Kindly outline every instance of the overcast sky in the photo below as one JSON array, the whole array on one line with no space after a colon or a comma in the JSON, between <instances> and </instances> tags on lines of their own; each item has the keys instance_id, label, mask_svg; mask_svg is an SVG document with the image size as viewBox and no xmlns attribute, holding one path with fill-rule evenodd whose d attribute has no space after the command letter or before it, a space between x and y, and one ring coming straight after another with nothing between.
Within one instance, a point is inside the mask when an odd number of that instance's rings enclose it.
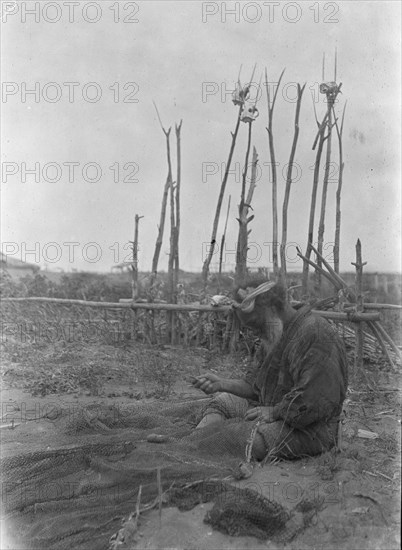
<instances>
[{"instance_id":1,"label":"overcast sky","mask_svg":"<svg viewBox=\"0 0 402 550\"><path fill-rule=\"evenodd\" d=\"M334 49L338 48L338 82L344 83L336 110L340 114L347 99L343 146L345 165L342 199L341 270L350 270L357 238L362 240L363 256L369 271L400 271L400 90L400 2L201 2L180 1L102 2L37 2L37 14L25 13L35 7L35 2L2 2L3 15L2 36L3 85L2 102L2 249L17 258L52 268L109 271L111 266L128 258L127 241L133 238L134 214L144 215L140 225L140 270L150 270L157 231L163 188L167 173L165 141L151 100L157 103L165 127L173 125L171 144L175 153L174 123L182 120L182 181L181 268L197 271L202 268L204 243L209 242L222 173L222 163L226 162L238 111L229 97L242 64L242 81L248 80L256 62L255 82L266 66L271 83L277 80L282 69L286 68L275 111L274 133L279 171L279 207L281 211L285 181L281 171L288 161L293 135L295 82L307 83L301 111L299 142L295 159L298 174L290 195L288 241L305 249L315 153L311 148L316 132L313 107L313 93L319 118L325 113L326 105L317 91L321 78L322 52L326 52L326 81L333 79ZM272 240L271 191L267 134L267 110L265 92L258 105L260 116L253 124L253 144L257 148L261 170L253 201L255 218L251 223L250 266L270 265L269 244ZM234 172L228 181L218 239L221 234L229 193L232 197L225 258L227 269L233 267L237 228L236 216L241 184L239 175L245 156L247 125L242 123L233 163ZM329 185L325 237L327 256L333 243L338 147L333 139L333 177ZM159 267L167 268L169 227L167 223ZM39 162L39 175L23 172L34 168ZM301 262L292 262L288 268L301 269ZM289 247L290 263L295 256L294 245ZM217 174L202 177L206 167ZM37 95L25 93L36 88Z\"/></svg>"}]
</instances>

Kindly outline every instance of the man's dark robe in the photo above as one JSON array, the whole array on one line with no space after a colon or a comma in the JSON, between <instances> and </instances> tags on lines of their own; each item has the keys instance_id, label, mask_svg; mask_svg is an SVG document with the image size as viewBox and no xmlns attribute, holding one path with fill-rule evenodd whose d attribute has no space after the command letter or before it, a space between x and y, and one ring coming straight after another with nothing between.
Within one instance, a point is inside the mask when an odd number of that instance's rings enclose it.
<instances>
[{"instance_id":1,"label":"man's dark robe","mask_svg":"<svg viewBox=\"0 0 402 550\"><path fill-rule=\"evenodd\" d=\"M272 406L274 423L259 423L258 432L263 437L269 456L292 457L317 454L332 447L336 443L337 426L347 388L347 358L343 343L336 331L325 319L311 312L308 306L298 311L294 317L285 326L280 340L273 350L254 371L247 374L246 381L253 387L256 397L253 402L227 394L219 394L209 406L207 412L222 412L227 418L242 417L250 406Z\"/></svg>"}]
</instances>

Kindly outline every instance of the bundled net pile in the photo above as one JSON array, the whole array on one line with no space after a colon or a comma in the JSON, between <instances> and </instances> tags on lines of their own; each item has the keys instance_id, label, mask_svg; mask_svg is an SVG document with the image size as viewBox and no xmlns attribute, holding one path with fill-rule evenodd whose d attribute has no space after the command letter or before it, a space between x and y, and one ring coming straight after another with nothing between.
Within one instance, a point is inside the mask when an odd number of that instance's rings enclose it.
<instances>
[{"instance_id":1,"label":"bundled net pile","mask_svg":"<svg viewBox=\"0 0 402 550\"><path fill-rule=\"evenodd\" d=\"M253 490L246 488L239 488L224 482L210 481L200 481L169 492L169 503L176 505L181 511L189 510L199 503L214 501L214 507L205 515L204 522L216 529L231 536L252 536L264 540L269 539L283 543L289 542L309 524L312 518L321 507L322 503L319 499L301 500L291 512L278 503L260 495Z\"/></svg>"},{"instance_id":2,"label":"bundled net pile","mask_svg":"<svg viewBox=\"0 0 402 550\"><path fill-rule=\"evenodd\" d=\"M189 510L199 502L214 501L215 505L204 520L227 534L251 535L266 539L275 536L281 540L292 538L305 523L305 519L295 525L295 516L276 503L264 499L252 491L237 488L221 480L239 478L239 464L245 457L244 442L251 431L250 423L229 421L222 430L206 428L194 432L193 428L201 417L207 399L201 399L167 405L159 403L132 406L123 410L112 406L86 408L72 414L65 410L60 417L43 419L48 422L52 420L63 444L49 448L37 442L37 450L2 459L3 487L3 511L11 540L21 548L61 549L82 548L98 550L110 547L110 538L122 526L122 519L135 511L139 489L141 485L141 505L152 503L158 496L158 475L160 479L165 503Z\"/></svg>"}]
</instances>

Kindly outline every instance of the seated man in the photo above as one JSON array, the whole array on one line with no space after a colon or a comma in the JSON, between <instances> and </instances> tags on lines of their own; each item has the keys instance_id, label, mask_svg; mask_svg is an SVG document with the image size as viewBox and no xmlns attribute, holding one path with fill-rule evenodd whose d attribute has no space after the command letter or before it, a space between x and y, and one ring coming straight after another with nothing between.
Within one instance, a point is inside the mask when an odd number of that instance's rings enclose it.
<instances>
[{"instance_id":1,"label":"seated man","mask_svg":"<svg viewBox=\"0 0 402 550\"><path fill-rule=\"evenodd\" d=\"M254 372L248 373L244 379L223 379L211 373L198 376L193 383L207 394L218 393L207 407L198 429L226 419L238 418L250 423L256 430L249 430L252 437L252 456L258 460L273 457L289 458L315 455L332 448L336 442L339 418L347 387L347 359L343 343L337 333L325 319L311 312L311 306L306 306L297 311L291 307L286 298L286 291L280 284L264 283L248 294L241 288L236 295L243 301L233 305L240 322L255 331L261 339L266 350L266 357Z\"/></svg>"}]
</instances>

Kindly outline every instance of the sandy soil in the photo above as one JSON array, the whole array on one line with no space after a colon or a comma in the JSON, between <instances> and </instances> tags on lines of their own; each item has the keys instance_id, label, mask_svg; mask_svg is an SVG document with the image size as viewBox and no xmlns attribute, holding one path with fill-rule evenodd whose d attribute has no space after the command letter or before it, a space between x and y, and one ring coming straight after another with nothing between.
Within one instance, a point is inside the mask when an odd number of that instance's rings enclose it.
<instances>
[{"instance_id":1,"label":"sandy soil","mask_svg":"<svg viewBox=\"0 0 402 550\"><path fill-rule=\"evenodd\" d=\"M346 418L342 428L342 453L331 453L318 457L257 467L252 477L237 484L241 487L249 487L291 509L306 493L322 497L324 505L311 526L285 547L295 549L400 549L400 431L399 374L368 365L371 390L364 384L352 384L345 405ZM38 364L36 351L33 359L28 355L14 357L6 346L3 363L2 414L1 424L2 456L9 456L36 449L50 448L63 444L63 437L57 430L57 424L42 419L44 411L68 407L84 407L91 404L119 403L123 406L136 400L177 399L200 395L196 390L190 389L185 380L188 375L198 373L208 368L227 375L237 374L243 366L240 358L221 357L202 350L186 350L167 348L157 351L133 345L123 347L91 345L63 349L68 358L61 362L56 355L49 362L49 349L43 350L43 362ZM252 537L231 537L213 530L202 520L213 503L206 503L186 512L180 512L175 508L163 508L161 520L156 510L143 513L133 539L120 548L209 550L218 548L251 549L282 547L270 542L262 542ZM5 526L1 548L14 550L13 536ZM359 429L378 433L377 439L358 438ZM65 392L47 393L47 389L57 388L60 377L60 384L70 381ZM160 363L148 359L155 353L162 354ZM89 374L82 366L93 362L93 368ZM173 375L166 375L165 364L171 365ZM144 359L140 366L132 357ZM156 366L156 374L149 373L152 365ZM81 384L79 373L81 367L84 375Z\"/></svg>"}]
</instances>

